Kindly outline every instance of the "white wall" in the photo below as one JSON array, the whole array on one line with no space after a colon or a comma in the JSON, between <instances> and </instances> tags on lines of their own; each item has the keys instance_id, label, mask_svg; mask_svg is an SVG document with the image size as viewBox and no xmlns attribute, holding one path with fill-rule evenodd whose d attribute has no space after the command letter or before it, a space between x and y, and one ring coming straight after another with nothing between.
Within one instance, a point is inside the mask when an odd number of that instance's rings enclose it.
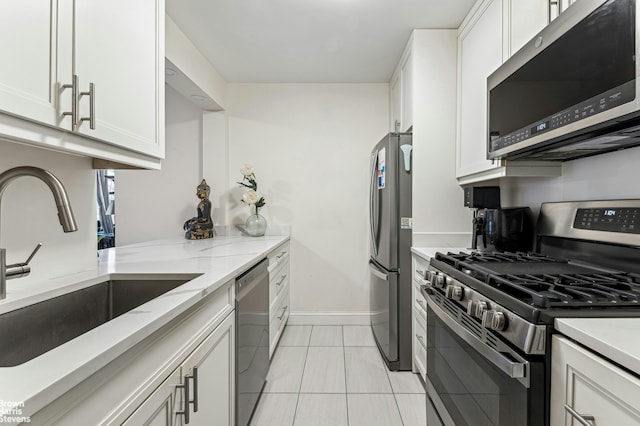
<instances>
[{"instance_id":1,"label":"white wall","mask_svg":"<svg viewBox=\"0 0 640 426\"><path fill-rule=\"evenodd\" d=\"M91 159L0 141L0 173L13 167L26 165L40 167L52 172L65 186L78 227L78 231L71 233L64 233L58 220L57 211L53 197L47 186L37 178L29 177L18 178L9 185L2 196L0 222L0 247L7 249L7 263L24 262L38 242L42 242L43 246L31 263L32 269L30 276L8 281L7 287L10 295L13 288L77 272L96 269L97 262L95 173L92 169Z\"/></svg>"},{"instance_id":2,"label":"white wall","mask_svg":"<svg viewBox=\"0 0 640 426\"><path fill-rule=\"evenodd\" d=\"M123 170L116 171L115 187L116 197L116 245L121 245L162 238L184 236L183 221L196 215L196 208L199 200L196 196L196 188L202 178L201 161L202 111L170 87L166 86L165 112L166 116L166 157L162 164L162 169L157 171ZM215 194L220 194L221 188L216 186L211 182L207 182L212 188L212 201Z\"/></svg>"},{"instance_id":3,"label":"white wall","mask_svg":"<svg viewBox=\"0 0 640 426\"><path fill-rule=\"evenodd\" d=\"M599 199L640 198L640 190L638 186L638 165L640 165L640 148L629 149L566 162L562 166L562 176L555 178L524 178L505 180L501 185L501 194L503 206L530 206L537 213L542 202L549 201L565 201Z\"/></svg>"},{"instance_id":4,"label":"white wall","mask_svg":"<svg viewBox=\"0 0 640 426\"><path fill-rule=\"evenodd\" d=\"M369 312L368 235L368 212L369 158L371 149L388 131L388 84L230 84L228 90L228 142L230 199L228 217L230 223L243 223L251 211L239 202L243 190L234 183L241 179L239 169L245 162L254 165L259 185L259 191L265 194L267 205L260 211L270 224L291 224L291 296L293 312Z\"/></svg>"}]
</instances>

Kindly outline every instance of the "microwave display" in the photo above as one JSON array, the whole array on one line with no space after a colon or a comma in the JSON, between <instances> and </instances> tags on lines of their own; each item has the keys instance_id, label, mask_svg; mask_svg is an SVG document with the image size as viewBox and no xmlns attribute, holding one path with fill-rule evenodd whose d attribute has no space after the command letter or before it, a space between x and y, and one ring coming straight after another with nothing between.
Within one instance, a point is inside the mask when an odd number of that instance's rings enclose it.
<instances>
[{"instance_id":1,"label":"microwave display","mask_svg":"<svg viewBox=\"0 0 640 426\"><path fill-rule=\"evenodd\" d=\"M635 85L636 72L635 53L635 0L609 0L545 48L536 55L488 92L489 110L489 152L494 151L549 131L589 117L634 100L636 92Z\"/></svg>"}]
</instances>

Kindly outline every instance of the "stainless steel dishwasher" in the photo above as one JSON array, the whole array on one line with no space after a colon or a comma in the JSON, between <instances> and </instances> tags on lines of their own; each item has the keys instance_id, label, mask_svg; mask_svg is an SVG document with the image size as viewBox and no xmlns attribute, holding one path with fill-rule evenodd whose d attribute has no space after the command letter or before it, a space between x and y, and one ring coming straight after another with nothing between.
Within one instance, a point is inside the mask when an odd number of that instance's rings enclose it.
<instances>
[{"instance_id":1,"label":"stainless steel dishwasher","mask_svg":"<svg viewBox=\"0 0 640 426\"><path fill-rule=\"evenodd\" d=\"M266 381L266 377L269 366L269 286L268 261L265 259L236 279L236 426L247 426L252 416Z\"/></svg>"}]
</instances>

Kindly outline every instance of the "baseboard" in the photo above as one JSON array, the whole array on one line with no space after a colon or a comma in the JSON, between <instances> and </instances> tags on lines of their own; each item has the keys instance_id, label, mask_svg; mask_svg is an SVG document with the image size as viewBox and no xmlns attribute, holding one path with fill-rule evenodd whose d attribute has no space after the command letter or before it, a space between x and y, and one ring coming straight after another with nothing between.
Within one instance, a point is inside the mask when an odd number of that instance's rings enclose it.
<instances>
[{"instance_id":1,"label":"baseboard","mask_svg":"<svg viewBox=\"0 0 640 426\"><path fill-rule=\"evenodd\" d=\"M352 313L350 312L292 312L289 317L287 324L290 325L370 325L370 312L364 312Z\"/></svg>"}]
</instances>

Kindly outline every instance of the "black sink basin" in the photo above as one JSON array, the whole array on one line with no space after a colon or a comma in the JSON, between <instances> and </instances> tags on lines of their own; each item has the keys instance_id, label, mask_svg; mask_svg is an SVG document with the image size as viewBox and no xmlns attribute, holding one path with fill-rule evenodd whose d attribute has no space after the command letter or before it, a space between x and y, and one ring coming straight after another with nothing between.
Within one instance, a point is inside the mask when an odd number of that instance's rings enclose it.
<instances>
[{"instance_id":1,"label":"black sink basin","mask_svg":"<svg viewBox=\"0 0 640 426\"><path fill-rule=\"evenodd\" d=\"M165 277L161 275L145 275L141 278L113 279L37 303L0 315L0 367L10 367L22 364L79 336L197 277L198 275L179 275L173 274Z\"/></svg>"}]
</instances>

